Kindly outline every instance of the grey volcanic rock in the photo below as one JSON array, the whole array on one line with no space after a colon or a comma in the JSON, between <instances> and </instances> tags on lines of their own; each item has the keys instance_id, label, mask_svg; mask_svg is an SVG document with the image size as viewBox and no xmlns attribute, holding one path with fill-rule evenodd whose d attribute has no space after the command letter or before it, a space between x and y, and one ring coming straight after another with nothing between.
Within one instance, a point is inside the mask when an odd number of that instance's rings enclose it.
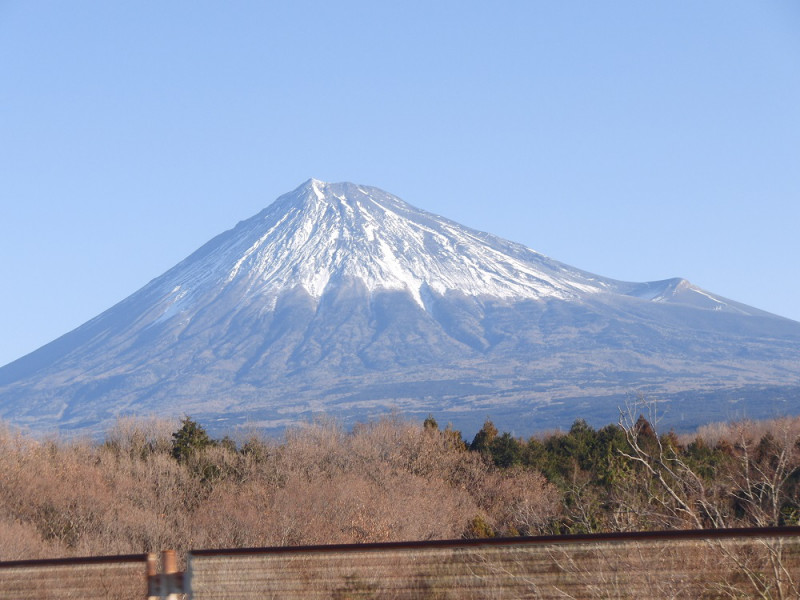
<instances>
[{"instance_id":1,"label":"grey volcanic rock","mask_svg":"<svg viewBox=\"0 0 800 600\"><path fill-rule=\"evenodd\" d=\"M686 428L710 420L800 412L800 324L714 295L680 279L640 283L615 281L570 267L516 244L421 211L376 188L310 180L258 214L219 236L141 290L70 333L0 369L0 417L35 430L98 430L120 414L192 415L217 430L245 424L277 429L323 412L348 420L364 419L396 409L413 416L433 415L467 430L476 430L488 414L503 428L524 433L547 427L566 426L577 416L598 423L613 422L626 398L641 393L661 400L669 425Z\"/></svg>"}]
</instances>

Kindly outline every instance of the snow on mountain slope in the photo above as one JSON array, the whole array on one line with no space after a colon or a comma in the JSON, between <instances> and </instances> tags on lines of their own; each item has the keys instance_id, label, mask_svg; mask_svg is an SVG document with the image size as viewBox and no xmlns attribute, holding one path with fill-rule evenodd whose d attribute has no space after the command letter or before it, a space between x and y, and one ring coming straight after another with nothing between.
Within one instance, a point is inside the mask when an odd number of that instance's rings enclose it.
<instances>
[{"instance_id":1,"label":"snow on mountain slope","mask_svg":"<svg viewBox=\"0 0 800 600\"><path fill-rule=\"evenodd\" d=\"M173 305L171 312L187 309L195 295L214 287L221 289L234 284L243 285L246 295L256 294L273 298L284 290L299 286L318 299L332 280L355 279L364 283L369 291L380 289L407 290L420 306L424 305L421 290L424 285L441 294L454 289L471 296L491 296L497 298L567 298L603 290L603 284L525 248L473 230L413 208L381 190L346 183L330 184L311 179L292 192L283 196L262 212L215 239L164 277Z\"/></svg>"},{"instance_id":2,"label":"snow on mountain slope","mask_svg":"<svg viewBox=\"0 0 800 600\"><path fill-rule=\"evenodd\" d=\"M576 299L591 293L616 292L646 298L649 287L661 292L648 298L655 301L681 301L675 294L668 296L665 289L671 281L631 285L587 273L553 260L523 246L466 227L415 208L377 188L344 183L325 183L312 178L256 215L218 237L153 283L162 287L162 319L191 314L194 300L206 293L220 294L228 287L237 286L244 297L260 296L268 309L274 308L278 294L299 286L315 298L320 298L330 283L348 279L361 281L370 292L380 289L408 291L420 307L425 307L424 289L440 294L453 290L469 296L502 299Z\"/></svg>"},{"instance_id":3,"label":"snow on mountain slope","mask_svg":"<svg viewBox=\"0 0 800 600\"><path fill-rule=\"evenodd\" d=\"M120 414L190 414L232 424L256 420L270 427L281 427L321 411L347 418L363 418L397 407L411 415L443 412L459 426L478 428L487 414L537 426L565 426L577 415L595 414L614 421L619 399L634 390L680 394L693 409L690 393L725 390L729 402L737 402L736 389L757 389L763 412L775 409L762 398L786 398L786 390L800 385L800 325L709 293L680 278L642 283L617 281L573 268L523 246L422 211L377 188L312 179L207 244L135 293L83 325L0 370L0 417L32 427L98 428ZM725 405L704 412L725 419Z\"/></svg>"}]
</instances>

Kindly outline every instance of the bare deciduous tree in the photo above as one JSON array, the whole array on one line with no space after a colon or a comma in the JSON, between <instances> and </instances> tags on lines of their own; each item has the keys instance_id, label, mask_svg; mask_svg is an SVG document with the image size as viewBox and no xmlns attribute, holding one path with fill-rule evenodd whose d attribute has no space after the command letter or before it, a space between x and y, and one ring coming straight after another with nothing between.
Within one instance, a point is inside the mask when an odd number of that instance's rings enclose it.
<instances>
[{"instance_id":1,"label":"bare deciduous tree","mask_svg":"<svg viewBox=\"0 0 800 600\"><path fill-rule=\"evenodd\" d=\"M740 422L730 429L736 436L733 444L723 438L719 442L728 442L730 457L714 474L703 474L677 449L672 435L658 436L657 427L658 420L657 403L641 399L622 413L620 423L632 451L620 453L638 468L636 494L628 499L632 511L647 505L655 508L647 512L657 525L667 528L722 528L742 526L756 526L763 527L797 523L798 487L797 478L800 471L800 432L792 419L777 420L769 433L758 439L751 434L756 430L752 423ZM761 555L756 555L722 543L709 543L720 556L734 564L749 585L749 592L763 598L800 598L800 578L785 567L783 539L763 540ZM741 585L719 586L719 590L734 597L742 592ZM634 417L640 410L650 418Z\"/></svg>"}]
</instances>

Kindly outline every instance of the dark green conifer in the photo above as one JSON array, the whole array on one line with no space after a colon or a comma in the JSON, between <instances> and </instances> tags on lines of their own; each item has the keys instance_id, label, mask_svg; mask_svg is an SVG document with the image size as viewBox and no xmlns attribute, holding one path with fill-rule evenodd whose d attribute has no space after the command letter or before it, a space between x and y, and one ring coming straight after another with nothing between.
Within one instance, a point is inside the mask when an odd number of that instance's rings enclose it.
<instances>
[{"instance_id":1,"label":"dark green conifer","mask_svg":"<svg viewBox=\"0 0 800 600\"><path fill-rule=\"evenodd\" d=\"M487 418L482 428L475 436L469 448L472 451L476 451L485 453L489 452L491 444L498 435L498 431L490 419Z\"/></svg>"},{"instance_id":2,"label":"dark green conifer","mask_svg":"<svg viewBox=\"0 0 800 600\"><path fill-rule=\"evenodd\" d=\"M185 416L181 423L181 428L172 434L172 449L171 453L173 457L180 462L184 462L194 453L207 447L211 446L214 442L208 435L204 428L188 416Z\"/></svg>"}]
</instances>

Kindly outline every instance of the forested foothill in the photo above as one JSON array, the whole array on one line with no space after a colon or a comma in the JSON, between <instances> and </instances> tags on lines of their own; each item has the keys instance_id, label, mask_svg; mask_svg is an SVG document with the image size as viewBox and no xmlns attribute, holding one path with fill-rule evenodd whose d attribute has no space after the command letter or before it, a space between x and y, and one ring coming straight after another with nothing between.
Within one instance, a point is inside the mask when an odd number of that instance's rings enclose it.
<instances>
[{"instance_id":1,"label":"forested foothill","mask_svg":"<svg viewBox=\"0 0 800 600\"><path fill-rule=\"evenodd\" d=\"M392 415L347 429L333 420L320 420L286 431L281 439L267 439L256 432L234 438L212 439L202 425L188 416L179 422L150 419L121 419L100 440L38 440L7 427L0 428L0 560L206 548L349 543L619 531L794 525L800 521L800 417L706 425L690 435L660 432L647 404L631 407L617 423L597 429L578 419L569 430L541 433L526 439L499 432L489 419L470 442L450 427L440 427L433 416L420 423Z\"/></svg>"}]
</instances>

